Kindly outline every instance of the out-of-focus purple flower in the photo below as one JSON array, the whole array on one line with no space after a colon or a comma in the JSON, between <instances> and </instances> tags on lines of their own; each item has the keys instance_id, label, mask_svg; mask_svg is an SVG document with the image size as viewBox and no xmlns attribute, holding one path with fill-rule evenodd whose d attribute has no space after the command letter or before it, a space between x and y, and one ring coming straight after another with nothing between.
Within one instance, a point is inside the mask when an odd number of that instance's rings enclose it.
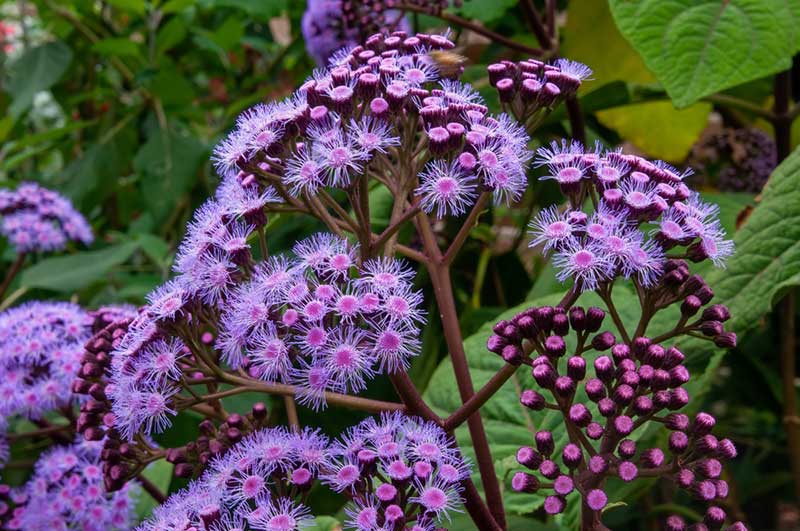
<instances>
[{"instance_id":1,"label":"out-of-focus purple flower","mask_svg":"<svg viewBox=\"0 0 800 531\"><path fill-rule=\"evenodd\" d=\"M213 460L200 478L156 508L152 516L138 527L138 531L159 531L164 529L191 528L212 530L299 531L314 523L307 507L300 501L311 487L320 471L330 465L328 455L330 443L326 437L311 429L296 433L281 427L258 431L243 439L224 455Z\"/></svg>"},{"instance_id":2,"label":"out-of-focus purple flower","mask_svg":"<svg viewBox=\"0 0 800 531\"><path fill-rule=\"evenodd\" d=\"M381 32L410 31L410 24L402 12L385 8L383 3L366 0L345 1L341 0L308 0L306 10L302 17L301 28L307 51L320 66L325 66L333 54L341 49L354 46L370 35Z\"/></svg>"},{"instance_id":3,"label":"out-of-focus purple flower","mask_svg":"<svg viewBox=\"0 0 800 531\"><path fill-rule=\"evenodd\" d=\"M463 501L461 497L461 482L469 476L470 466L463 458L453 439L434 423L396 413L382 415L380 419L370 418L345 432L335 446L333 463L321 477L322 481L336 491L346 493L353 501L345 508L349 517L345 528L360 531L376 529L379 522L406 522L412 520L422 529L434 529L439 522L449 520L449 513L457 510Z\"/></svg>"},{"instance_id":4,"label":"out-of-focus purple flower","mask_svg":"<svg viewBox=\"0 0 800 531\"><path fill-rule=\"evenodd\" d=\"M72 399L71 385L80 367L84 343L92 333L93 317L77 305L59 302L30 302L0 313L0 416L6 419L18 415L37 420L49 410L68 405Z\"/></svg>"},{"instance_id":5,"label":"out-of-focus purple flower","mask_svg":"<svg viewBox=\"0 0 800 531\"><path fill-rule=\"evenodd\" d=\"M725 261L733 252L733 242L727 239L718 219L718 207L703 201L682 182L687 175L661 162L653 163L640 157L616 152L587 151L578 143L555 143L538 151L537 162L550 170L547 178L554 178L569 201L569 206L562 211L553 206L544 210L531 222L532 247L542 245L545 253L553 252L559 280L574 279L581 290L593 290L620 277L630 278L645 289L656 285L665 272L668 250L674 255L681 246L685 249L684 257L696 263L708 259L717 267L724 267ZM596 203L593 216L583 212L583 205L590 195ZM646 226L657 226L648 233Z\"/></svg>"},{"instance_id":6,"label":"out-of-focus purple flower","mask_svg":"<svg viewBox=\"0 0 800 531\"><path fill-rule=\"evenodd\" d=\"M35 183L28 182L21 184L16 190L0 189L0 231L16 249L18 253L58 251L64 249L70 241L88 244L93 241L93 235L90 227L85 218L75 210L70 201L56 192L42 187Z\"/></svg>"},{"instance_id":7,"label":"out-of-focus purple flower","mask_svg":"<svg viewBox=\"0 0 800 531\"><path fill-rule=\"evenodd\" d=\"M0 512L0 525L3 529L25 531L71 530L78 531L126 531L133 523L136 489L131 483L115 493L108 493L103 484L103 475L99 457L103 444L96 442L90 443L82 440L72 445L53 448L45 452L36 463L33 476L20 489L10 489L0 484L0 504L6 509Z\"/></svg>"}]
</instances>

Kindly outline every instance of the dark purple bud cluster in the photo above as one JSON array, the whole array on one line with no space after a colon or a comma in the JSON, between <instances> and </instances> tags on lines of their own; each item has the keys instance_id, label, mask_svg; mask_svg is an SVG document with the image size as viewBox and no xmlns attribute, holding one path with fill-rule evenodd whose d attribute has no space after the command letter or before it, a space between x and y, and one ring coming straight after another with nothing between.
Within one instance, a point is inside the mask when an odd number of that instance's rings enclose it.
<instances>
[{"instance_id":1,"label":"dark purple bud cluster","mask_svg":"<svg viewBox=\"0 0 800 531\"><path fill-rule=\"evenodd\" d=\"M228 415L224 422L217 425L209 419L202 421L199 426L201 435L195 440L182 447L172 448L166 452L166 460L175 465L175 475L184 478L195 477L205 469L211 459L224 455L245 436L266 426L268 412L264 403L259 402L253 405L249 414L243 415L236 413Z\"/></svg>"},{"instance_id":2,"label":"dark purple bud cluster","mask_svg":"<svg viewBox=\"0 0 800 531\"><path fill-rule=\"evenodd\" d=\"M716 185L719 190L724 191L759 193L766 183L769 176L777 165L777 154L774 140L762 130L754 128L743 128L739 129L726 128L706 135L693 147L688 163L699 173L691 180L696 184Z\"/></svg>"},{"instance_id":3,"label":"dark purple bud cluster","mask_svg":"<svg viewBox=\"0 0 800 531\"><path fill-rule=\"evenodd\" d=\"M546 110L553 108L565 99L575 95L582 82L588 78L592 73L588 66L561 58L551 65L535 59L529 59L514 63L506 60L488 66L489 82L497 91L505 110L527 125L529 130L542 118Z\"/></svg>"},{"instance_id":4,"label":"dark purple bud cluster","mask_svg":"<svg viewBox=\"0 0 800 531\"><path fill-rule=\"evenodd\" d=\"M206 466L211 459L222 455L245 436L263 427L267 419L267 409L263 403L255 403L249 415L232 414L218 426L208 418L199 424L201 435L195 440L182 447L162 449L154 447L140 439L124 440L114 427L115 417L112 411L112 401L105 395L111 370L111 357L132 321L131 317L105 311L98 311L96 321L100 323L110 323L95 333L86 344L81 367L72 387L73 393L88 396L81 405L80 413L76 421L76 430L88 441L104 441L100 455L102 463L106 489L112 491L120 489L150 461L161 456L175 465L175 475L179 477L196 477Z\"/></svg>"},{"instance_id":5,"label":"dark purple bud cluster","mask_svg":"<svg viewBox=\"0 0 800 531\"><path fill-rule=\"evenodd\" d=\"M551 431L536 431L533 446L520 448L516 459L530 471L514 474L512 487L519 492L553 491L544 500L544 510L552 515L565 510L567 495L577 490L587 507L599 514L609 501L603 487L607 478L616 476L627 483L641 477L667 477L702 501L711 505L705 523L710 529L721 529L726 515L716 504L727 496L727 484L721 479L722 463L735 457L737 451L730 439L719 440L711 434L715 421L711 414L699 413L693 420L678 411L688 404L690 397L684 386L689 382L690 374L681 351L640 335L628 342L620 341L610 331L601 331L606 312L600 308L534 307L496 325L487 347L511 363L531 363L533 378L540 389L522 391L520 404L534 411L549 409L561 412L569 439L565 446L558 448ZM636 441L636 431L649 422L661 423L671 432L667 452L657 447L642 448ZM691 327L700 329L704 323L727 319L727 308L714 304L703 311L702 323ZM696 276L684 281L682 287L692 292L709 289ZM675 329L684 329L684 318ZM534 352L538 355L530 361L529 354ZM567 339L572 333L574 337L567 346Z\"/></svg>"}]
</instances>

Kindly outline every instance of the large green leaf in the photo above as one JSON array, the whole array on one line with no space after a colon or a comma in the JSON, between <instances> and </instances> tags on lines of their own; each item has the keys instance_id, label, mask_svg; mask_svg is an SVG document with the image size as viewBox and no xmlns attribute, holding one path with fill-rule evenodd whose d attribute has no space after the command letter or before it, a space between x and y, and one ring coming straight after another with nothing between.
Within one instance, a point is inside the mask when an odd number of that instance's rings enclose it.
<instances>
[{"instance_id":1,"label":"large green leaf","mask_svg":"<svg viewBox=\"0 0 800 531\"><path fill-rule=\"evenodd\" d=\"M20 278L20 284L25 287L46 289L64 293L69 293L83 288L100 279L110 271L113 267L126 261L137 250L138 244L130 241L111 246L97 251L87 251L65 256L54 257L45 259L23 272Z\"/></svg>"},{"instance_id":2,"label":"large green leaf","mask_svg":"<svg viewBox=\"0 0 800 531\"><path fill-rule=\"evenodd\" d=\"M523 367L480 409L495 462L496 472L502 480L503 495L506 511L511 514L527 514L539 509L545 498L538 494L519 494L510 489L511 475L520 468L516 461L516 453L520 446L532 445L534 431L545 429L553 432L557 449L562 448L568 441L560 413L550 410L532 412L519 404L519 393L524 389L532 389L537 387L528 367ZM492 324L498 320L508 319L528 307L557 304L562 294L551 294L509 310L498 317L495 321L487 323L475 334L465 339L464 344L468 362L476 390L485 384L504 364L502 359L486 350L486 342L491 333ZM448 357L437 369L432 378L424 397L437 414L446 416L459 407L461 403L451 363ZM637 296L624 286L619 286L614 293L614 302L627 329L632 331L639 316L639 305ZM468 427L464 425L455 430L456 439L466 455L474 459ZM605 306L595 293L584 293L578 303L585 306ZM584 356L590 366L597 354L592 350ZM590 403L584 394L580 386L576 400ZM609 318L604 324L606 329L615 330ZM570 342L575 338L567 336L568 350L575 347ZM479 477L476 472L474 479L480 489ZM617 501L614 493L610 492L611 501ZM569 526L575 523L570 521L564 524ZM642 432L636 432L634 436L641 436Z\"/></svg>"},{"instance_id":3,"label":"large green leaf","mask_svg":"<svg viewBox=\"0 0 800 531\"><path fill-rule=\"evenodd\" d=\"M605 1L587 0L571 0L570 5L570 14L563 32L562 54L571 59L587 63L593 70L593 81L582 86L581 106L590 112L596 111L598 120L605 126L613 129L622 137L653 157L673 161L683 160L701 132L707 126L707 115L711 108L709 104L701 103L682 110L675 109L669 101L643 102L632 102L627 84L651 85L657 80L647 68L642 59L620 33L613 20L608 5ZM603 98L592 98L610 85Z\"/></svg>"},{"instance_id":4,"label":"large green leaf","mask_svg":"<svg viewBox=\"0 0 800 531\"><path fill-rule=\"evenodd\" d=\"M32 48L23 53L9 68L6 91L12 96L12 101L9 107L10 114L15 117L21 115L31 104L36 93L48 89L60 80L71 62L73 54L70 48L64 43L60 41L52 41Z\"/></svg>"},{"instance_id":5,"label":"large green leaf","mask_svg":"<svg viewBox=\"0 0 800 531\"><path fill-rule=\"evenodd\" d=\"M144 196L148 198L146 207L157 221L161 222L172 213L177 200L191 188L195 181L195 177L207 154L206 147L193 137L170 132L157 132L141 147L134 160L134 169L142 176L142 189Z\"/></svg>"},{"instance_id":6,"label":"large green leaf","mask_svg":"<svg viewBox=\"0 0 800 531\"><path fill-rule=\"evenodd\" d=\"M797 0L610 0L611 9L617 24L625 37L641 55L648 67L656 76L678 107L684 107L706 96L727 88L786 69L791 65L791 56L797 49L796 26Z\"/></svg>"},{"instance_id":7,"label":"large green leaf","mask_svg":"<svg viewBox=\"0 0 800 531\"><path fill-rule=\"evenodd\" d=\"M755 208L744 225L735 236L736 252L728 264L727 270L714 272L708 279L720 301L728 305L732 313L731 330L741 333L756 325L759 319L768 312L786 288L800 284L800 150L796 150L775 170L763 192L761 201Z\"/></svg>"}]
</instances>

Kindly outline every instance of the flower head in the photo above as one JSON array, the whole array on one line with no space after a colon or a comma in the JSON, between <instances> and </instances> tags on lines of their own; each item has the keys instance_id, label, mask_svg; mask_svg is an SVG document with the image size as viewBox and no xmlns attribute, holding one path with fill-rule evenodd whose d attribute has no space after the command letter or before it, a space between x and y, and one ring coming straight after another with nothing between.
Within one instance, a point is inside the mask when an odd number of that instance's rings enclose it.
<instances>
[{"instance_id":1,"label":"flower head","mask_svg":"<svg viewBox=\"0 0 800 531\"><path fill-rule=\"evenodd\" d=\"M87 221L80 213L76 211L70 201L56 192L42 187L35 183L28 182L20 185L16 190L0 189L0 234L4 235L14 247L18 253L59 251L65 248L69 242L74 241L87 245L93 241L93 234Z\"/></svg>"}]
</instances>

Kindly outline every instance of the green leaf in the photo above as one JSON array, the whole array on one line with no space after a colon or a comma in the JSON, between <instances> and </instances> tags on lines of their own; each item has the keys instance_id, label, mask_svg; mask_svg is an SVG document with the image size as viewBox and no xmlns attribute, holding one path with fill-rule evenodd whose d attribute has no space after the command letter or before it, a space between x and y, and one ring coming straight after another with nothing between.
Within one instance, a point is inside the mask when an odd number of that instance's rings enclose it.
<instances>
[{"instance_id":1,"label":"green leaf","mask_svg":"<svg viewBox=\"0 0 800 531\"><path fill-rule=\"evenodd\" d=\"M168 0L160 9L163 14L167 14L179 12L196 3L196 0Z\"/></svg>"},{"instance_id":2,"label":"green leaf","mask_svg":"<svg viewBox=\"0 0 800 531\"><path fill-rule=\"evenodd\" d=\"M122 10L126 11L140 15L144 14L146 10L145 0L107 0L107 3Z\"/></svg>"},{"instance_id":3,"label":"green leaf","mask_svg":"<svg viewBox=\"0 0 800 531\"><path fill-rule=\"evenodd\" d=\"M729 260L727 270L716 271L707 278L720 301L729 306L732 316L728 329L741 333L755 326L761 317L768 312L788 287L800 285L800 150L795 150L773 173L763 191L761 201L755 208L744 225L735 236L736 251L733 257Z\"/></svg>"},{"instance_id":4,"label":"green leaf","mask_svg":"<svg viewBox=\"0 0 800 531\"><path fill-rule=\"evenodd\" d=\"M257 2L250 0L213 0L212 5L216 9L233 7L242 10L252 17L265 21L273 17L278 16L287 9L288 5L287 0L261 0Z\"/></svg>"},{"instance_id":5,"label":"green leaf","mask_svg":"<svg viewBox=\"0 0 800 531\"><path fill-rule=\"evenodd\" d=\"M171 65L166 65L160 69L155 77L147 82L146 84L150 91L159 98L165 106L176 106L187 105L191 103L195 97L195 90L193 85L178 71Z\"/></svg>"},{"instance_id":6,"label":"green leaf","mask_svg":"<svg viewBox=\"0 0 800 531\"><path fill-rule=\"evenodd\" d=\"M623 35L639 53L678 107L685 107L705 96L733 86L787 69L791 64L791 57L797 48L796 23L793 17L797 11L796 0L625 0L610 0L611 9L615 20Z\"/></svg>"},{"instance_id":7,"label":"green leaf","mask_svg":"<svg viewBox=\"0 0 800 531\"><path fill-rule=\"evenodd\" d=\"M125 125L111 136L91 145L80 157L73 160L64 170L60 178L64 191L73 201L78 208L85 211L101 203L114 189L119 178L129 171L128 167L133 154L133 148L137 138L133 126Z\"/></svg>"},{"instance_id":8,"label":"green leaf","mask_svg":"<svg viewBox=\"0 0 800 531\"><path fill-rule=\"evenodd\" d=\"M185 39L188 34L187 23L180 17L172 17L159 31L156 38L156 54L160 56L166 52L179 44Z\"/></svg>"},{"instance_id":9,"label":"green leaf","mask_svg":"<svg viewBox=\"0 0 800 531\"><path fill-rule=\"evenodd\" d=\"M653 157L673 161L683 160L701 132L707 124L707 116L712 106L702 103L679 111L669 102L631 103L630 89L625 85L633 83L647 85L655 83L655 79L640 57L620 33L614 22L607 3L594 0L571 0L570 5L570 15L564 29L563 54L571 59L587 63L593 70L593 80L582 87L581 105L589 112L596 110L598 120L605 126L615 130L619 135ZM652 123L659 123L658 127L653 127ZM609 84L612 90L606 89Z\"/></svg>"},{"instance_id":10,"label":"green leaf","mask_svg":"<svg viewBox=\"0 0 800 531\"><path fill-rule=\"evenodd\" d=\"M48 89L59 81L69 66L73 56L71 49L64 43L60 41L53 41L32 48L22 54L9 68L6 90L12 97L12 101L9 107L9 113L15 117L20 116L31 104L36 93Z\"/></svg>"},{"instance_id":11,"label":"green leaf","mask_svg":"<svg viewBox=\"0 0 800 531\"><path fill-rule=\"evenodd\" d=\"M134 160L134 168L142 176L142 193L148 199L146 207L157 222L162 222L171 214L178 199L190 190L195 181L195 175L207 156L206 147L196 138L172 132L157 132L141 147Z\"/></svg>"},{"instance_id":12,"label":"green leaf","mask_svg":"<svg viewBox=\"0 0 800 531\"><path fill-rule=\"evenodd\" d=\"M501 18L508 9L518 4L517 0L465 0L462 7L455 11L466 18L479 20L483 22L492 22Z\"/></svg>"},{"instance_id":13,"label":"green leaf","mask_svg":"<svg viewBox=\"0 0 800 531\"><path fill-rule=\"evenodd\" d=\"M80 252L72 255L49 258L43 260L23 272L20 278L20 284L25 287L46 289L64 293L70 293L81 289L102 278L114 267L126 261L138 248L138 244L129 241L111 246L101 250Z\"/></svg>"},{"instance_id":14,"label":"green leaf","mask_svg":"<svg viewBox=\"0 0 800 531\"><path fill-rule=\"evenodd\" d=\"M174 465L164 460L158 460L148 465L141 474L152 483L163 493L168 493L172 478ZM158 502L142 488L137 500L135 511L139 521L149 517L153 509L158 506Z\"/></svg>"},{"instance_id":15,"label":"green leaf","mask_svg":"<svg viewBox=\"0 0 800 531\"><path fill-rule=\"evenodd\" d=\"M307 531L341 531L342 527L341 523L335 517L329 516L316 516L315 519L314 524L307 528Z\"/></svg>"},{"instance_id":16,"label":"green leaf","mask_svg":"<svg viewBox=\"0 0 800 531\"><path fill-rule=\"evenodd\" d=\"M612 109L598 112L597 117L600 122L616 131L621 137L626 139L650 155L669 161L679 161L684 159L689 150L708 123L707 117L712 108L710 104L696 104L682 110L676 110L670 101L631 104L618 109ZM655 128L652 124L658 124Z\"/></svg>"},{"instance_id":17,"label":"green leaf","mask_svg":"<svg viewBox=\"0 0 800 531\"><path fill-rule=\"evenodd\" d=\"M107 38L95 42L92 46L92 50L102 55L109 56L130 57L143 58L140 45L129 39L125 38Z\"/></svg>"},{"instance_id":18,"label":"green leaf","mask_svg":"<svg viewBox=\"0 0 800 531\"><path fill-rule=\"evenodd\" d=\"M530 445L536 430L551 430L559 450L567 443L568 439L560 413L550 410L532 412L519 404L519 392L537 387L531 376L529 367L523 367L480 409L495 462L496 473L503 480L504 502L508 513L525 514L533 512L542 505L545 497L537 494L522 494L514 492L510 486L511 477L520 467L516 461L516 453L520 446ZM524 309L534 306L557 304L561 297L561 293L549 295L508 310L494 320L483 325L477 333L465 339L464 346L475 388L479 390L504 364L501 358L487 351L486 344L494 322L504 319L509 319ZM448 357L439 366L433 376L424 395L425 399L438 414L447 416L461 405L451 362ZM640 313L638 299L634 293L622 284L615 289L614 300L617 309L628 330L632 331ZM470 434L465 424L455 431L456 439L466 455L474 460ZM586 293L581 296L579 305L606 307L595 293ZM584 355L589 366L593 363L596 352L592 351ZM576 401L591 402L583 396L583 388L579 387ZM574 337L567 336L568 350L574 347ZM634 439L642 436L644 432L638 431L633 434ZM605 329L613 330L612 325L608 322ZM612 491L610 497L612 501L617 501ZM476 471L476 484L481 485Z\"/></svg>"}]
</instances>

